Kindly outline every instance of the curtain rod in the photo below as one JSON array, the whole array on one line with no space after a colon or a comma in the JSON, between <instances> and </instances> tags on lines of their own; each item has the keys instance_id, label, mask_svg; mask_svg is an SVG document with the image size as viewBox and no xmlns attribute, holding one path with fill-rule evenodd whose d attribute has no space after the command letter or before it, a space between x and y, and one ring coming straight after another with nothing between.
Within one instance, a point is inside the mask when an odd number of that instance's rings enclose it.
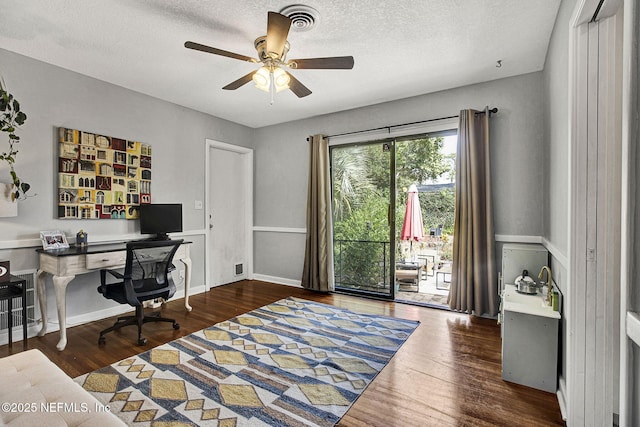
<instances>
[{"instance_id":1,"label":"curtain rod","mask_svg":"<svg viewBox=\"0 0 640 427\"><path fill-rule=\"evenodd\" d=\"M368 132L387 129L390 131L393 128L411 125L426 123L430 122L455 118L459 118L459 115L452 116L438 118L406 123L395 125L386 126L364 130L349 132L327 136L327 138L349 135ZM488 110L490 116L498 112L498 108L495 107ZM475 114L484 114L484 111L479 111ZM309 139L307 137L307 142Z\"/></svg>"}]
</instances>

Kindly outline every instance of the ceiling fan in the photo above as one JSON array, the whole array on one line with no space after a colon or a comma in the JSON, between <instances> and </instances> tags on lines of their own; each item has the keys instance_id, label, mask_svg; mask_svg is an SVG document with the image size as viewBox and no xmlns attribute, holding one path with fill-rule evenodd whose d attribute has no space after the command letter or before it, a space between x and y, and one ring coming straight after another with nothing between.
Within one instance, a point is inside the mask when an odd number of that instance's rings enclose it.
<instances>
[{"instance_id":1,"label":"ceiling fan","mask_svg":"<svg viewBox=\"0 0 640 427\"><path fill-rule=\"evenodd\" d=\"M226 90L235 90L253 80L257 88L271 93L273 102L273 94L282 90L289 89L300 98L310 95L311 91L285 69L352 69L355 61L352 56L298 59L285 60L290 47L287 38L292 22L289 17L275 12L268 12L267 35L255 39L254 46L258 54L258 59L189 41L183 45L187 48L249 62L264 64L260 69L253 71L223 87Z\"/></svg>"}]
</instances>

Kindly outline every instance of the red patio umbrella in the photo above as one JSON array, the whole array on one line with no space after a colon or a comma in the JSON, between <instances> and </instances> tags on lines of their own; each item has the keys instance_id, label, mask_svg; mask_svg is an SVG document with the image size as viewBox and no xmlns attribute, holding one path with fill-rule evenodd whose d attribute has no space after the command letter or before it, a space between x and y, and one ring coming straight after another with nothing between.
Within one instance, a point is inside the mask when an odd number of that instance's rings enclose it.
<instances>
[{"instance_id":1,"label":"red patio umbrella","mask_svg":"<svg viewBox=\"0 0 640 427\"><path fill-rule=\"evenodd\" d=\"M416 185L412 184L409 188L405 214L400 237L401 240L409 240L411 246L410 250L412 250L412 242L422 240L424 236L424 230L421 209Z\"/></svg>"}]
</instances>

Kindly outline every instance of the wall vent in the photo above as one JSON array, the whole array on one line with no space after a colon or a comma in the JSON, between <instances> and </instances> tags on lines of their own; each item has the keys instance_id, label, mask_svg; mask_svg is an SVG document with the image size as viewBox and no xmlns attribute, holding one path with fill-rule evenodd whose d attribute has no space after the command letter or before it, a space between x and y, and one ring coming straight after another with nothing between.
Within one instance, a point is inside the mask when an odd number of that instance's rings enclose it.
<instances>
[{"instance_id":1,"label":"wall vent","mask_svg":"<svg viewBox=\"0 0 640 427\"><path fill-rule=\"evenodd\" d=\"M235 267L235 276L239 276L243 274L243 264L241 263L237 263L239 264L235 264L234 269Z\"/></svg>"},{"instance_id":2,"label":"wall vent","mask_svg":"<svg viewBox=\"0 0 640 427\"><path fill-rule=\"evenodd\" d=\"M36 322L35 316L36 312L36 300L37 302L35 282L36 284L36 270L29 270L20 272L13 272L10 274L26 280L26 293L27 315L28 327L35 326ZM13 342L22 341L22 304L20 300L14 298L12 302L13 322ZM4 300L0 302L0 344L8 344L8 335L7 331L8 325L8 301Z\"/></svg>"},{"instance_id":3,"label":"wall vent","mask_svg":"<svg viewBox=\"0 0 640 427\"><path fill-rule=\"evenodd\" d=\"M308 31L316 25L320 16L318 11L311 7L303 5L293 5L283 8L280 12L281 14L287 16L292 20L291 29L293 31L301 32Z\"/></svg>"}]
</instances>

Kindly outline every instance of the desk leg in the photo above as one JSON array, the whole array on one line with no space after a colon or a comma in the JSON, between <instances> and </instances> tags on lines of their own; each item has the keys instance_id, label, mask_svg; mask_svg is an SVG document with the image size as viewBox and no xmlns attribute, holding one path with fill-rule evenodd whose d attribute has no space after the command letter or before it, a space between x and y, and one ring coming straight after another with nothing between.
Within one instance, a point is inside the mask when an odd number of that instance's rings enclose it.
<instances>
[{"instance_id":1,"label":"desk leg","mask_svg":"<svg viewBox=\"0 0 640 427\"><path fill-rule=\"evenodd\" d=\"M41 314L42 327L41 328L37 335L40 336L44 336L47 331L48 322L47 315L47 306L45 286L46 278L47 273L42 270L38 270L36 275L37 293Z\"/></svg>"},{"instance_id":2,"label":"desk leg","mask_svg":"<svg viewBox=\"0 0 640 427\"><path fill-rule=\"evenodd\" d=\"M192 307L189 304L189 292L191 276L191 269L192 263L190 257L186 257L179 260L184 264L185 268L185 282L184 287L185 297L185 307L187 311L191 311Z\"/></svg>"},{"instance_id":3,"label":"desk leg","mask_svg":"<svg viewBox=\"0 0 640 427\"><path fill-rule=\"evenodd\" d=\"M56 347L60 351L64 350L67 344L66 327L66 288L69 282L75 278L75 276L53 276L54 291L55 291L59 325L60 325L60 339Z\"/></svg>"}]
</instances>

